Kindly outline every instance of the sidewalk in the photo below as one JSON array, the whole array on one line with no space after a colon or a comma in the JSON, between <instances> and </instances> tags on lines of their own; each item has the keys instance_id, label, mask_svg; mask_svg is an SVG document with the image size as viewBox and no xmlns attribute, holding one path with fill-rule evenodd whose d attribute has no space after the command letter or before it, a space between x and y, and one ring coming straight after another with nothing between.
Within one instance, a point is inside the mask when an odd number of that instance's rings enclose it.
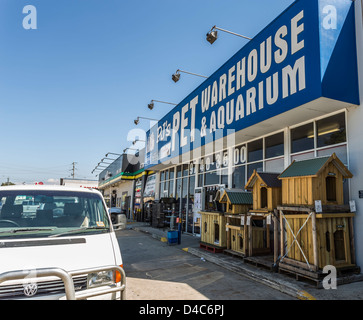
<instances>
[{"instance_id":1,"label":"sidewalk","mask_svg":"<svg viewBox=\"0 0 363 320\"><path fill-rule=\"evenodd\" d=\"M198 237L183 233L181 236L181 244L172 245L177 249L183 250L200 258L204 261L209 261L226 269L263 284L289 295L295 298L303 300L363 300L363 274L357 275L352 275L351 279L357 281L348 284L338 285L336 290L317 289L314 285L302 281L298 281L293 277L287 275L274 272L245 263L239 258L232 257L222 253L212 253L199 248L200 238ZM151 227L148 223L140 222L128 222L127 229L131 229L149 234L155 239L165 243L167 242L167 232L160 229Z\"/></svg>"}]
</instances>

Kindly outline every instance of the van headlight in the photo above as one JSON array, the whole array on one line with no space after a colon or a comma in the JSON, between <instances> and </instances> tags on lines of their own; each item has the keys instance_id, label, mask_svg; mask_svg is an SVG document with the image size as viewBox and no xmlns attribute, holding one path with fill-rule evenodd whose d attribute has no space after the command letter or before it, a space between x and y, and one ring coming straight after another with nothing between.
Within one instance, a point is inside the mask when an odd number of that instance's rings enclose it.
<instances>
[{"instance_id":1,"label":"van headlight","mask_svg":"<svg viewBox=\"0 0 363 320\"><path fill-rule=\"evenodd\" d=\"M103 271L99 272L93 273L88 274L88 288L98 287L99 286L113 284L114 282L114 272L112 271Z\"/></svg>"}]
</instances>

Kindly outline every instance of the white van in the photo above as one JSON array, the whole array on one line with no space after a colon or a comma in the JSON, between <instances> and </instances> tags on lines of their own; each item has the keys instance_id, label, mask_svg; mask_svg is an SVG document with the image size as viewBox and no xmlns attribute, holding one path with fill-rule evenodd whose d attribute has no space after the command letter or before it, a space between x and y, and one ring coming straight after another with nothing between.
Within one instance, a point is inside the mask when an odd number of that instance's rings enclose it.
<instances>
[{"instance_id":1,"label":"white van","mask_svg":"<svg viewBox=\"0 0 363 320\"><path fill-rule=\"evenodd\" d=\"M35 186L12 186L0 187L0 200L1 204L0 219L0 299L125 299L126 277L123 268L122 259L119 247L105 203L101 193L93 189L77 188L71 188L63 186L33 185ZM23 200L33 198L38 205L33 206L34 210L24 210Z\"/></svg>"}]
</instances>

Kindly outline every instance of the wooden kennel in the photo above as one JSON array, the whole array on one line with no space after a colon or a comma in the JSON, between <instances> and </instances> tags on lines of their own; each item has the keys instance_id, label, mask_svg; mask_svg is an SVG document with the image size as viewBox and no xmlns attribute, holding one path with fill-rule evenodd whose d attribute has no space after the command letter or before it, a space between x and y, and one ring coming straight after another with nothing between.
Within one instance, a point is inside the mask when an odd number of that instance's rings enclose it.
<instances>
[{"instance_id":1,"label":"wooden kennel","mask_svg":"<svg viewBox=\"0 0 363 320\"><path fill-rule=\"evenodd\" d=\"M281 180L278 179L279 173L275 173L257 172L255 169L244 188L252 191L253 199L253 212L272 212L276 209L278 205L281 205Z\"/></svg>"},{"instance_id":2,"label":"wooden kennel","mask_svg":"<svg viewBox=\"0 0 363 320\"><path fill-rule=\"evenodd\" d=\"M255 240L259 239L258 235L259 229L252 227L248 228L247 212L252 209L253 201L252 193L236 189L226 189L221 197L220 202L225 204L226 210L225 216L227 220L227 248L225 252L239 255L243 257L247 256L249 251L249 237L251 237L250 233L253 233ZM256 244L257 247L260 244Z\"/></svg>"},{"instance_id":3,"label":"wooden kennel","mask_svg":"<svg viewBox=\"0 0 363 320\"><path fill-rule=\"evenodd\" d=\"M228 214L242 214L248 212L248 211L252 206L252 195L250 192L246 192L238 189L225 189L219 201L220 203L224 203L226 205L225 209L225 213Z\"/></svg>"},{"instance_id":4,"label":"wooden kennel","mask_svg":"<svg viewBox=\"0 0 363 320\"><path fill-rule=\"evenodd\" d=\"M331 265L343 270L356 269L353 223L354 212L350 212L349 205L344 205L343 192L343 179L352 178L352 174L338 158L335 153L329 157L317 158L300 161L294 161L279 177L282 182L282 205L278 207L280 218L280 228L285 231L280 233L281 258L279 264L279 269L289 271L315 279L319 278L322 269L327 265ZM321 206L316 206L316 200L321 200Z\"/></svg>"},{"instance_id":5,"label":"wooden kennel","mask_svg":"<svg viewBox=\"0 0 363 320\"><path fill-rule=\"evenodd\" d=\"M278 239L278 231L277 227L278 223L275 213L277 206L281 204L281 181L278 179L279 173L257 172L255 169L244 188L252 191L253 197L253 208L247 212L247 216L250 220L249 222L252 228L249 232L248 243L248 256L250 257L258 255L271 255L271 265L278 259L278 250L279 246ZM274 256L272 256L272 252L274 252Z\"/></svg>"},{"instance_id":6,"label":"wooden kennel","mask_svg":"<svg viewBox=\"0 0 363 320\"><path fill-rule=\"evenodd\" d=\"M224 215L224 213L211 211L212 212L201 211L201 236L200 247L209 251L215 252L219 252L226 248L227 243L226 240L226 218Z\"/></svg>"},{"instance_id":7,"label":"wooden kennel","mask_svg":"<svg viewBox=\"0 0 363 320\"><path fill-rule=\"evenodd\" d=\"M329 157L325 157L299 161L295 161L280 174L279 178L282 182L282 205L296 206L305 205L314 205L315 200L321 200L322 205L341 205L344 203L343 194L343 179L348 178L353 178L350 172L334 153Z\"/></svg>"}]
</instances>

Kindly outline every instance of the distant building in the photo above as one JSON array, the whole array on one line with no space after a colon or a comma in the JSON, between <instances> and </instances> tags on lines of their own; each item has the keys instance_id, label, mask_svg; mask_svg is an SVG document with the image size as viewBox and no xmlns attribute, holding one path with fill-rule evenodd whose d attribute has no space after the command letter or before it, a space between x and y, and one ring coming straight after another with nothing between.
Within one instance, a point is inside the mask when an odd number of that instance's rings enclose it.
<instances>
[{"instance_id":1,"label":"distant building","mask_svg":"<svg viewBox=\"0 0 363 320\"><path fill-rule=\"evenodd\" d=\"M98 181L96 180L80 179L64 178L60 178L60 185L77 187L94 188L98 188Z\"/></svg>"}]
</instances>

